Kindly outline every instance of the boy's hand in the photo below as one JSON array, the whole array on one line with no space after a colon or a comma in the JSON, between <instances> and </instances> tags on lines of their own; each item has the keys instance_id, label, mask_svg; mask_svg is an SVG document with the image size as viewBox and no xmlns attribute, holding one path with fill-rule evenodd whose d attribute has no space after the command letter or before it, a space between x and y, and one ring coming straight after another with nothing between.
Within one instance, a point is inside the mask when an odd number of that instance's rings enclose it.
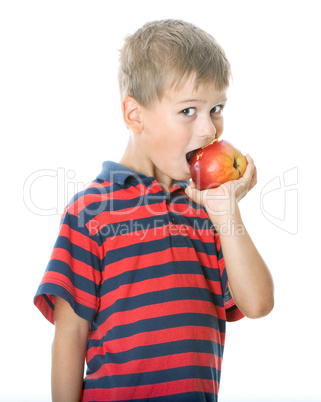
<instances>
[{"instance_id":1,"label":"boy's hand","mask_svg":"<svg viewBox=\"0 0 321 402\"><path fill-rule=\"evenodd\" d=\"M201 191L198 190L193 182L185 189L185 193L194 201L203 206L214 221L221 220L236 213L236 204L257 184L257 171L252 158L248 155L246 155L248 163L246 170L241 178L237 180L227 182L214 189L208 189Z\"/></svg>"}]
</instances>

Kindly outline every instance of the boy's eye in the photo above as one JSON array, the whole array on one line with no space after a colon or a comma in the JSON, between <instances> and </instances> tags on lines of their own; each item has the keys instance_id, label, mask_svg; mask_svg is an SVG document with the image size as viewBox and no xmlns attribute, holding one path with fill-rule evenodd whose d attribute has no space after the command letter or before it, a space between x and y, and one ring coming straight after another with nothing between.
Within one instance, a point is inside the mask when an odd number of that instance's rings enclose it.
<instances>
[{"instance_id":1,"label":"boy's eye","mask_svg":"<svg viewBox=\"0 0 321 402\"><path fill-rule=\"evenodd\" d=\"M192 108L187 108L182 110L180 113L186 116L192 116L194 115L196 111L194 107L190 107Z\"/></svg>"},{"instance_id":2,"label":"boy's eye","mask_svg":"<svg viewBox=\"0 0 321 402\"><path fill-rule=\"evenodd\" d=\"M223 111L224 106L222 105L218 105L216 106L211 109L211 113L215 114L222 113Z\"/></svg>"}]
</instances>

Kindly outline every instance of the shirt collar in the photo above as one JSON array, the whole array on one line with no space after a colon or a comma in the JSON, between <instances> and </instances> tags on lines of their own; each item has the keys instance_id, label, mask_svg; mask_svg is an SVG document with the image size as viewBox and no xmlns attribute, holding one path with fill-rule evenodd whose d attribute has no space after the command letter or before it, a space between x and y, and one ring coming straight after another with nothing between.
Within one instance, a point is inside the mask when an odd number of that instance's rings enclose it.
<instances>
[{"instance_id":1,"label":"shirt collar","mask_svg":"<svg viewBox=\"0 0 321 402\"><path fill-rule=\"evenodd\" d=\"M135 171L115 162L111 161L105 161L102 165L102 169L101 173L97 177L97 179L113 182L122 186L124 186L126 180L130 177L135 177L141 179L147 177Z\"/></svg>"},{"instance_id":2,"label":"shirt collar","mask_svg":"<svg viewBox=\"0 0 321 402\"><path fill-rule=\"evenodd\" d=\"M152 181L156 179L153 177L148 177L131 169L120 164L112 161L105 161L102 165L102 169L101 173L97 177L97 179L113 182L123 187L125 183L128 178L132 177L144 182L147 179ZM190 181L180 181L173 186L171 190L183 189L186 188Z\"/></svg>"}]
</instances>

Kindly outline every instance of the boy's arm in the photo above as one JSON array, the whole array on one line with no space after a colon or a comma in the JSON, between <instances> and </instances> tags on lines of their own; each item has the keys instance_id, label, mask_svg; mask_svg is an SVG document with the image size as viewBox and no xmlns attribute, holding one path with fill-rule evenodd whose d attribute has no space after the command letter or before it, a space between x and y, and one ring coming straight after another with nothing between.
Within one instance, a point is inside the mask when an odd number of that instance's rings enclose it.
<instances>
[{"instance_id":1,"label":"boy's arm","mask_svg":"<svg viewBox=\"0 0 321 402\"><path fill-rule=\"evenodd\" d=\"M251 157L247 156L248 161L248 165L243 177L236 181L228 182L216 189L205 190L200 193L192 183L186 190L188 196L205 207L219 235L223 252L224 259L229 283L229 289L235 303L245 316L252 318L257 318L265 316L273 309L274 301L274 296L273 281L270 273L267 267L252 241L246 229L242 220L237 202L246 195L249 190L256 184L256 169Z\"/></svg>"},{"instance_id":2,"label":"boy's arm","mask_svg":"<svg viewBox=\"0 0 321 402\"><path fill-rule=\"evenodd\" d=\"M59 297L55 297L55 333L52 348L52 376L51 380L52 386L52 402L79 402L82 394L85 357L86 351L86 346L89 328L89 322L75 314L69 303Z\"/></svg>"},{"instance_id":3,"label":"boy's arm","mask_svg":"<svg viewBox=\"0 0 321 402\"><path fill-rule=\"evenodd\" d=\"M274 301L273 292L273 283L271 275L266 265L255 246L248 233L241 218L238 207L236 207L237 210L233 216L234 222L228 222L227 226L234 225L237 227L230 229L231 233L226 233L224 228L223 233L218 230L220 238L229 284L229 290L234 301L244 315L250 318L260 318L270 313L273 308ZM217 225L218 229L221 225Z\"/></svg>"}]
</instances>

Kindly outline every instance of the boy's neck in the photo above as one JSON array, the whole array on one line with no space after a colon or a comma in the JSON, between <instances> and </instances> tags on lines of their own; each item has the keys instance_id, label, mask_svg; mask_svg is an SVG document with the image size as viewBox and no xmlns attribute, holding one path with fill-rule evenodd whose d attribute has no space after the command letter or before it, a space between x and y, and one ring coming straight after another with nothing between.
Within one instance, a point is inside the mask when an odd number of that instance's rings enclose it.
<instances>
[{"instance_id":1,"label":"boy's neck","mask_svg":"<svg viewBox=\"0 0 321 402\"><path fill-rule=\"evenodd\" d=\"M140 148L130 136L124 153L119 162L120 164L129 168L148 177L154 177L158 182L162 188L165 193L174 185L176 181L170 178L164 174L154 166L151 160L150 160L142 153Z\"/></svg>"}]
</instances>

